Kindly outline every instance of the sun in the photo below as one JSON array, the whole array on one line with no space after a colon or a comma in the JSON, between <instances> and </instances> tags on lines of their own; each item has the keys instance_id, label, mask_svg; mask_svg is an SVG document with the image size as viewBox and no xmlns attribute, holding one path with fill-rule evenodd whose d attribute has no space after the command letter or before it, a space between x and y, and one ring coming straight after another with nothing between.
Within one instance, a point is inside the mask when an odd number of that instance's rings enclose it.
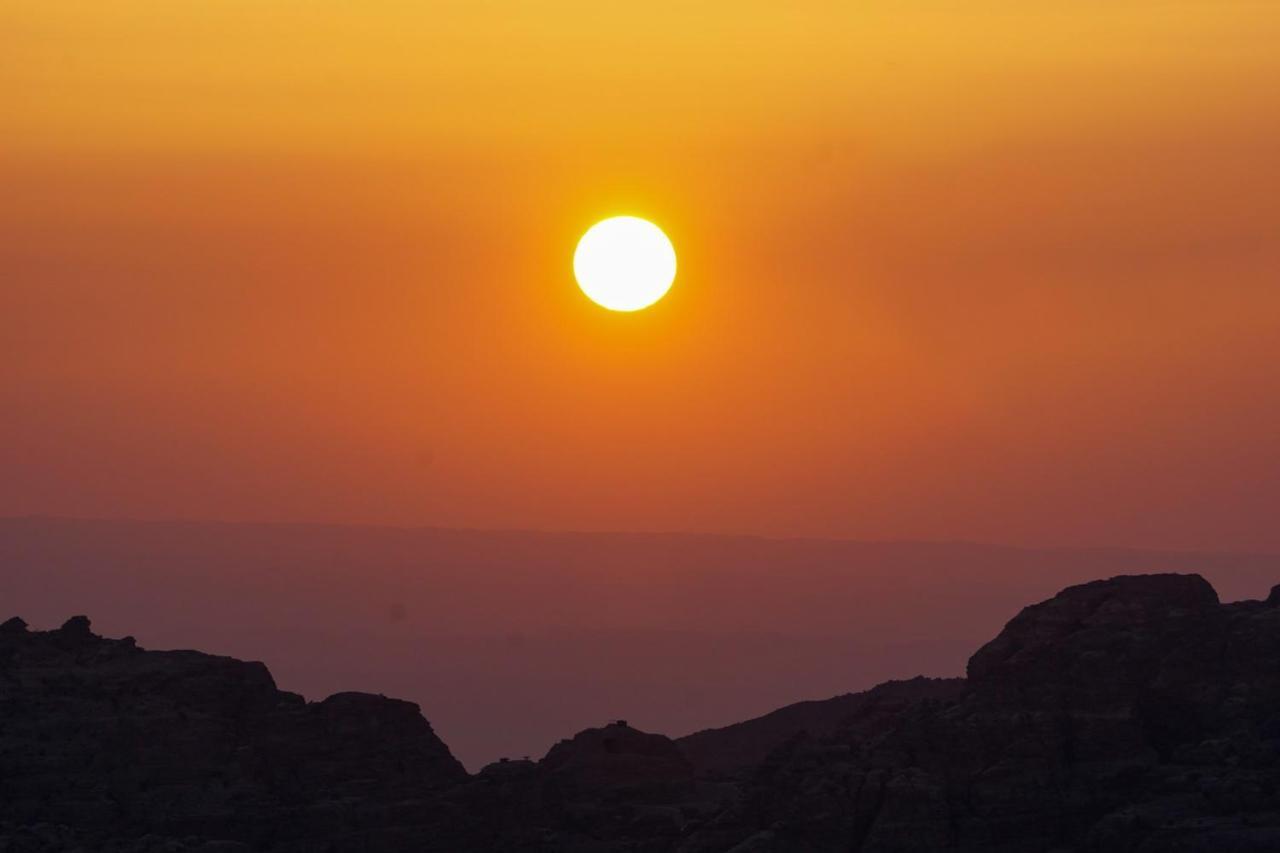
<instances>
[{"instance_id":1,"label":"sun","mask_svg":"<svg viewBox=\"0 0 1280 853\"><path fill-rule=\"evenodd\" d=\"M634 216L619 216L603 220L592 226L579 240L574 257L574 273L580 288L591 300L610 310L625 312L637 311L655 303L668 292L676 275L676 257L673 245L661 229L649 221Z\"/></svg>"}]
</instances>

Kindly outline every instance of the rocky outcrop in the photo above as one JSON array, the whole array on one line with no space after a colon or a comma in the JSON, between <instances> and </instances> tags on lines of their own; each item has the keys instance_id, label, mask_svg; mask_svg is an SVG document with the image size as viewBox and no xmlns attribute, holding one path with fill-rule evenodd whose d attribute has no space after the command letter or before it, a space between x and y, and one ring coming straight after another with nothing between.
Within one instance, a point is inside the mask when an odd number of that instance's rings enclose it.
<instances>
[{"instance_id":1,"label":"rocky outcrop","mask_svg":"<svg viewBox=\"0 0 1280 853\"><path fill-rule=\"evenodd\" d=\"M836 851L956 850L967 851L1260 851L1280 848L1280 609L1266 602L1220 605L1212 589L1196 576L1158 575L1116 578L1069 588L1050 601L1027 608L969 661L970 684L954 700L907 705L888 715L863 709L828 738L797 738L759 766L734 808L684 846L683 850Z\"/></svg>"},{"instance_id":2,"label":"rocky outcrop","mask_svg":"<svg viewBox=\"0 0 1280 853\"><path fill-rule=\"evenodd\" d=\"M65 827L88 849L104 848L121 839L216 839L255 848L310 849L309 842L355 844L386 834L380 823L393 802L436 802L439 791L468 777L413 704L376 696L345 693L314 704L278 689L264 665L187 651L142 651L131 639L111 640L92 635L88 619L74 616L57 631L33 632L11 619L0 632L0 821L18 827Z\"/></svg>"},{"instance_id":3,"label":"rocky outcrop","mask_svg":"<svg viewBox=\"0 0 1280 853\"><path fill-rule=\"evenodd\" d=\"M638 731L621 720L601 728L588 729L554 745L540 764L548 779L568 799L598 799L603 796L639 802L678 802L691 793L694 777L693 766L673 741L665 736Z\"/></svg>"},{"instance_id":4,"label":"rocky outcrop","mask_svg":"<svg viewBox=\"0 0 1280 853\"><path fill-rule=\"evenodd\" d=\"M672 850L696 819L704 819L725 807L722 798L696 784L692 765L669 738L633 729L621 720L602 727L589 729L554 745L540 762L502 762L488 767L479 775L492 786L484 808L491 808L495 798L503 800L505 813L497 816L508 828L497 849L508 849L517 844L527 849L590 853ZM517 826L510 818L513 810L523 816Z\"/></svg>"},{"instance_id":5,"label":"rocky outcrop","mask_svg":"<svg viewBox=\"0 0 1280 853\"><path fill-rule=\"evenodd\" d=\"M502 761L468 777L412 703L348 692L314 703L277 689L264 666L194 652L155 652L93 635L88 620L77 616L55 631L33 632L18 618L0 624L0 853L66 850L328 853L332 851L558 851L562 853L909 851L1135 853L1279 850L1280 834L1280 587L1265 600L1224 604L1197 575L1126 576L1077 586L1023 611L970 659L967 679L913 679L822 702L802 703L725 729L704 731L677 742L615 722L560 742L540 761Z\"/></svg>"}]
</instances>

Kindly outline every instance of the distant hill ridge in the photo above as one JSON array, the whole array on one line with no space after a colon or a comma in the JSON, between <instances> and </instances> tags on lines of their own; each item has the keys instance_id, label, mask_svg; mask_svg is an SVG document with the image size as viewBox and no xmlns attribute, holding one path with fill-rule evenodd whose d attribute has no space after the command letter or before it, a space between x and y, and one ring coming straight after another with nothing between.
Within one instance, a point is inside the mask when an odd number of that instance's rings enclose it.
<instances>
[{"instance_id":1,"label":"distant hill ridge","mask_svg":"<svg viewBox=\"0 0 1280 853\"><path fill-rule=\"evenodd\" d=\"M969 654L1026 602L1042 600L1069 585L1120 574L1172 572L1202 574L1227 601L1256 595L1280 578L1278 555L1020 547L966 543L870 542L655 533L553 533L330 525L0 518L0 603L36 626L56 627L71 613L90 613L96 630L109 636L131 634L149 648L192 648L266 662L279 685L313 699L344 691L387 692L430 708L432 724L467 768L474 771L500 756L542 755L563 734L613 717L626 717L644 729L682 735L752 718L790 703L857 691L906 675L962 676ZM504 701L495 702L490 684L502 683Z\"/></svg>"}]
</instances>

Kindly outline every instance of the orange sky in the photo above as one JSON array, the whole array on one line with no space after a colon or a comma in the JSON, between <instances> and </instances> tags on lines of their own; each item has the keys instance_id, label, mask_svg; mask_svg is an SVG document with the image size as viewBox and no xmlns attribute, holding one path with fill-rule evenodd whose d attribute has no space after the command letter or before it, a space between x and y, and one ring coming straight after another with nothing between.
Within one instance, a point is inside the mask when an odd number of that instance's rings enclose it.
<instances>
[{"instance_id":1,"label":"orange sky","mask_svg":"<svg viewBox=\"0 0 1280 853\"><path fill-rule=\"evenodd\" d=\"M0 1L0 513L270 519L573 529L679 529L803 535L1280 550L1280 166L1280 9L1273 2L982 2L646 4L231 0L216 3ZM651 310L622 316L593 307L574 286L570 262L576 237L597 218L641 214L664 226L681 257L671 294Z\"/></svg>"}]
</instances>

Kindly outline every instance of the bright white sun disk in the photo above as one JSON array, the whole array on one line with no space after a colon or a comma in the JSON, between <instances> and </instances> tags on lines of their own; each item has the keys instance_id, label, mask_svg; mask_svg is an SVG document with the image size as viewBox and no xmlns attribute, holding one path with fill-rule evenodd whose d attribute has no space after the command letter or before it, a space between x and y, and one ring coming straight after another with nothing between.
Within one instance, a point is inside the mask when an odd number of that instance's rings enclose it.
<instances>
[{"instance_id":1,"label":"bright white sun disk","mask_svg":"<svg viewBox=\"0 0 1280 853\"><path fill-rule=\"evenodd\" d=\"M671 242L656 225L638 217L620 216L603 220L590 228L579 241L574 257L574 270L579 286L588 297L601 306L616 311L634 311L650 306L664 296L673 283L676 271L676 256Z\"/></svg>"}]
</instances>

